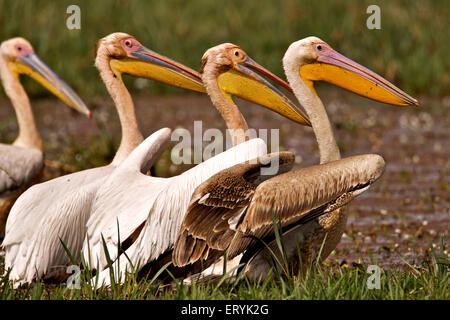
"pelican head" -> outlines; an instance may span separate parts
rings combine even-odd
[[[315,81],[323,81],[328,82],[365,97],[384,103],[401,106],[412,105],[418,106],[419,102],[415,99],[404,92],[382,77],[370,70],[337,52],[326,43],[317,37],[308,37],[291,44],[285,54],[283,61],[285,69],[297,70],[302,78],[311,89],[315,92],[313,85]]]
[[[18,37],[4,41],[0,46],[0,52],[1,58],[5,61],[8,68],[15,77],[19,78],[20,75],[25,75],[29,76],[38,82],[69,106],[81,113],[91,117],[90,111],[76,93],[62,80],[36,55],[32,46],[28,41],[23,38]]]
[[[284,81],[251,59],[239,46],[229,43],[224,43],[207,50],[203,56],[201,71],[202,77],[217,77],[219,86],[225,96],[231,100],[231,96],[237,96],[243,99],[256,103],[280,114],[298,123],[310,126],[310,122],[308,118],[301,109],[300,109],[275,87],[261,76],[248,68],[250,68],[258,72],[279,84],[292,92],[291,87]]]
[[[116,77],[120,77],[124,73],[132,76],[145,78],[154,80],[177,87],[199,92],[205,92],[200,76],[197,72],[169,58],[159,54],[145,47],[131,35],[124,33],[117,32],[109,35],[99,40],[96,46],[96,67],[102,72],[101,66],[104,61],[108,62],[112,71]]]

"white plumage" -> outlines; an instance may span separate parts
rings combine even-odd
[[[13,145],[0,144],[0,238],[4,237],[7,218],[11,207],[19,196],[25,190],[31,185],[40,179],[44,164],[44,159],[43,152],[37,149],[25,148]]]
[[[24,148],[12,145],[0,144],[0,198],[3,193],[28,185],[32,180],[38,176],[43,167],[43,154],[40,150]]]
[[[42,277],[52,271],[51,267],[70,265],[70,260],[60,242],[59,237],[66,244],[75,258],[79,257],[83,238],[85,233],[85,226],[90,212],[90,208],[96,189],[100,187],[107,176],[115,168],[111,165],[103,167],[91,169],[60,177],[31,187],[18,199],[12,208],[7,222],[5,238],[2,245],[5,249],[5,270],[12,268],[9,277],[17,286],[23,283],[31,282],[37,276]]]
[[[176,239],[178,231],[183,219],[192,194],[196,187],[216,173],[244,161],[266,154],[268,148],[262,139],[253,139],[228,150],[202,163],[178,176],[165,179],[150,177],[143,174],[135,164],[130,164],[126,159],[105,182],[104,188],[98,190],[91,217],[88,223],[88,230],[90,254],[86,240],[83,249],[86,261],[90,259],[93,269],[99,266],[100,272],[98,284],[104,284],[109,285],[110,281],[107,265],[102,246],[102,233],[108,247],[108,252],[113,260],[117,257],[117,221],[119,222],[120,238],[121,242],[125,241],[138,227],[145,223],[136,240],[125,252],[130,261],[124,257],[120,257],[120,266],[115,263],[114,268],[120,270],[115,274],[123,280],[126,271],[132,271],[131,265],[138,265],[142,266],[158,257],[163,253],[171,249]],[[152,137],[148,137],[129,157],[133,157],[147,147],[146,143]]]

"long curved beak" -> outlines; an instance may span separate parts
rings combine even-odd
[[[15,68],[16,74],[24,74],[29,76],[44,86],[48,90],[69,106],[79,112],[91,118],[91,113],[87,107],[77,94],[61,79],[56,74],[33,52],[25,56],[18,58],[18,61],[14,62],[12,68]]]
[[[292,93],[292,88],[284,81],[248,57],[243,63],[220,75],[218,80],[220,88],[227,94],[237,96],[243,99],[253,102],[278,113],[283,116],[303,125],[312,126],[309,120],[304,112],[272,84],[255,72],[249,69],[250,68],[260,73],[284,87]]]
[[[128,74],[134,76],[155,80],[173,86],[199,92],[206,93],[206,90],[202,83],[200,74],[196,71],[177,62],[169,58],[159,54],[142,46],[136,51],[128,53],[128,57],[124,59],[111,59],[110,64],[115,72]]]
[[[401,106],[412,105],[418,106],[419,102],[415,99],[379,75],[372,71],[346,57],[327,46],[324,45],[324,52],[319,55],[316,63],[305,65],[300,68],[300,74],[304,79],[312,81],[325,81],[333,84],[370,99],[389,104]]]

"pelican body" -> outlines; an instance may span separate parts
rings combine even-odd
[[[283,62],[286,75],[295,95],[309,117],[319,146],[321,164],[292,172],[280,171],[276,177],[263,177],[260,171],[262,165],[247,163],[234,166],[215,175],[198,187],[194,193],[174,247],[172,258],[175,265],[181,267],[203,262],[205,268],[226,253],[228,259],[242,257],[241,262],[246,262],[245,273],[250,279],[260,279],[267,276],[271,268],[280,266],[272,264],[274,260],[284,261],[274,237],[274,222],[281,227],[288,266],[294,273],[307,266],[315,259],[325,259],[340,241],[347,219],[344,206],[355,197],[363,192],[382,175],[385,163],[380,155],[363,155],[341,159],[326,112],[313,86],[315,81],[326,81],[374,100],[395,105],[418,105],[417,101],[378,75],[338,53],[317,37],[310,37],[292,44],[286,52]],[[293,161],[292,156],[280,153],[267,156],[283,158],[280,163],[288,164]],[[268,246],[261,245],[261,240]]]
[[[40,181],[44,163],[42,140],[36,125],[28,97],[20,82],[19,75],[27,75],[43,85],[47,89],[72,108],[90,117],[90,112],[82,101],[71,88],[54,73],[35,53],[33,48],[29,42],[22,38],[12,38],[0,44],[0,77],[6,93],[10,99],[16,112],[19,128],[19,135],[11,145],[5,144],[0,144],[0,238],[3,238],[8,214],[12,206],[19,195],[32,185]]]

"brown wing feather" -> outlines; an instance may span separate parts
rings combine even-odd
[[[182,241],[202,240],[207,242],[202,256],[210,249],[216,249],[219,257],[226,249],[228,257],[232,258],[256,244],[259,240],[273,235],[273,219],[284,228],[300,223],[305,223],[346,204],[380,176],[384,169],[384,161],[379,155],[362,155],[348,158],[302,169],[294,172],[288,172],[271,178],[257,185],[261,180],[256,167],[248,164],[238,165],[217,175],[200,186],[195,193],[175,246],[176,257],[174,261],[175,265],[183,265],[194,262],[201,256],[197,255],[193,258],[190,251],[181,252],[185,246]],[[224,220],[228,222],[229,228],[225,228]]]
[[[257,243],[261,239],[273,234],[273,218],[283,228],[296,223],[305,223],[324,214],[340,207],[352,200],[359,190],[371,184],[382,174],[384,167],[384,161],[379,155],[364,155],[351,157],[282,174],[264,182],[259,185],[234,238],[227,250],[228,257],[232,258],[247,248]]]
[[[198,241],[206,241],[207,245],[203,254],[210,248],[216,250],[219,257],[222,251],[226,249],[233,238],[235,230],[230,229],[230,219],[238,221],[240,216],[249,204],[259,183],[263,180],[260,173],[262,167],[269,165],[269,160],[277,159],[280,166],[279,174],[291,169],[294,161],[294,155],[288,151],[269,155],[244,163],[236,165],[213,176],[198,187],[194,193],[180,230],[179,235],[174,247],[173,261],[176,266],[182,266],[195,261],[202,256],[197,253],[194,258],[191,247],[186,249],[187,244]]]

